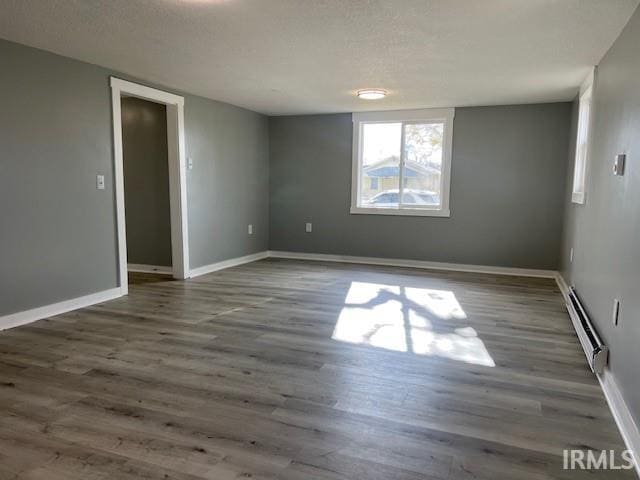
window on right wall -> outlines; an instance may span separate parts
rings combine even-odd
[[[579,107],[576,144],[572,197],[572,203],[584,204],[586,196],[587,174],[587,166],[588,152],[592,106],[592,97],[594,72],[592,71],[588,78],[583,84],[580,90],[579,101]]]

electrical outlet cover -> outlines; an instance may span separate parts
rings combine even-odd
[[[620,176],[624,175],[626,156],[625,154],[620,154],[616,155],[613,171],[615,175]]]

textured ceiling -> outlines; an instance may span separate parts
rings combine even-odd
[[[269,114],[316,113],[408,108],[544,102],[570,100],[591,66],[599,61],[613,42],[637,5],[639,0],[0,0],[0,37],[114,69],[156,83]],[[374,102],[356,99],[353,91],[366,87],[384,87],[391,93],[386,99]]]

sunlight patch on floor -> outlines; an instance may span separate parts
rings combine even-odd
[[[335,340],[427,356],[437,356],[467,363],[494,367],[495,363],[489,354],[484,344],[472,327],[452,328],[444,332],[434,329],[432,320],[438,322],[451,319],[462,320],[468,318],[453,293],[449,291],[361,282],[352,282],[332,336]]]

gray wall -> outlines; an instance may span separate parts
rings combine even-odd
[[[188,171],[189,188],[188,192],[191,268],[268,249],[269,203],[268,121],[267,117],[226,104],[194,97],[185,97],[187,155],[193,159],[194,169]],[[254,224],[254,235],[247,235],[248,224]]]
[[[117,282],[116,253],[110,99],[107,73],[99,68],[0,40],[0,89],[3,109],[0,122],[0,315],[36,307],[115,287]],[[96,190],[96,174],[106,174],[106,190]]]
[[[623,32],[599,64],[594,91],[594,113],[589,158],[589,179],[585,206],[569,203],[571,182],[568,182],[562,273],[567,281],[575,285],[598,329],[610,349],[610,368],[637,423],[640,422],[640,381],[638,375],[640,356],[640,209],[640,59],[638,54],[640,42],[640,9],[636,11]],[[615,154],[623,152],[628,154],[625,176],[617,177],[611,173]],[[614,327],[611,319],[614,298],[622,298],[621,313],[618,327]],[[574,262],[569,264],[568,251],[574,246]],[[572,155],[569,175],[573,174],[573,157]]]
[[[0,39],[0,87],[3,109],[0,124],[0,316],[116,287],[117,283],[117,252],[109,75],[126,76],[98,67]],[[194,169],[188,172],[188,203],[190,234],[191,269],[215,261],[266,250],[268,246],[268,121],[264,116],[226,104],[185,94],[186,153],[194,157]],[[106,176],[106,190],[95,189],[95,176],[100,173]],[[249,221],[258,226],[253,237],[246,235]]]
[[[277,250],[398,258],[526,268],[557,269],[559,258],[571,107],[569,103],[465,108],[457,108],[454,123],[450,218],[359,215],[349,215],[350,198],[352,143],[352,124],[350,114],[270,117],[270,200],[271,204],[270,249]],[[313,222],[313,233],[304,233],[304,222]]]
[[[573,210],[571,201],[577,136],[577,129],[579,110],[579,105],[578,96],[572,103],[572,108],[570,132],[570,144],[568,153],[567,172],[565,183],[565,208],[563,220],[563,228],[561,245],[559,271],[567,279],[568,265],[574,241],[573,237],[576,226],[576,216]]]
[[[138,98],[126,97],[121,101],[122,119],[123,163],[124,167],[127,254],[128,262],[136,264],[168,266],[172,265],[168,159],[166,106]]]

